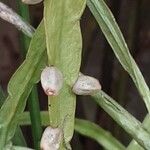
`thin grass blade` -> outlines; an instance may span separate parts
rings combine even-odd
[[[107,6],[103,0],[87,0],[87,4],[97,21],[99,25],[107,40],[111,46],[116,56],[124,68],[129,74],[133,80],[139,92],[145,103],[149,113],[150,113],[150,92],[148,87],[138,67],[130,53],[123,36],[117,24],[113,15],[110,10]]]

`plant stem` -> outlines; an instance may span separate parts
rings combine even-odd
[[[32,133],[34,143],[34,147],[36,150],[40,150],[40,141],[42,134],[41,119],[40,113],[40,109],[38,99],[37,87],[35,86],[34,86],[30,95],[29,94],[28,102],[28,106],[30,113],[31,120],[32,124],[31,123]]]
[[[18,116],[17,120],[18,120],[19,125],[24,126],[26,126],[31,125],[31,121],[30,114],[28,111],[26,111],[24,112]],[[42,111],[40,112],[41,118],[41,122],[42,126],[46,126],[45,127],[49,125],[49,112],[47,111]]]
[[[140,7],[140,0],[136,0],[138,1],[132,1],[131,0],[130,5],[131,6],[127,7],[128,5],[129,4],[124,1],[121,2],[120,13],[120,17],[118,17],[123,19],[119,19],[120,25],[121,28],[126,30],[124,32],[126,37],[127,43],[131,53],[133,55],[134,59],[138,53],[138,49],[136,45],[137,45],[139,29],[139,23]],[[112,97],[114,97],[122,106],[126,106],[126,105],[128,102],[126,99],[128,95],[126,89],[129,78],[129,76],[120,66],[116,65],[115,70],[116,74],[118,74],[118,75],[114,82],[112,86],[113,92]],[[115,133],[115,137],[116,137],[120,138],[122,134],[119,127],[118,126],[115,126],[114,130],[113,128],[113,136]],[[125,21],[122,21],[123,20]]]
[[[6,5],[4,3],[0,2],[0,18],[1,18],[6,21],[14,25],[20,30],[26,34],[27,36],[32,37],[33,31],[34,33],[34,28],[33,28],[26,22],[16,13],[10,8]]]
[[[83,135],[91,138],[95,140],[105,148],[108,150],[113,150],[111,149],[120,150],[125,150],[125,147],[116,139],[108,132],[103,129],[99,126],[89,121],[79,119],[75,119],[75,130],[81,134],[83,134]],[[28,112],[24,112],[19,118],[18,117],[20,125],[30,125],[31,123],[30,117]],[[48,111],[43,111],[42,113],[41,111],[42,121],[42,125],[46,126],[49,125],[49,115]]]
[[[20,0],[17,0],[18,12],[24,19],[25,20],[29,22],[30,20],[29,12],[28,7],[28,6],[23,4]],[[20,43],[21,48],[22,56],[25,57],[27,52],[28,46],[29,48],[30,41],[30,37],[25,35],[26,34],[21,33],[21,38],[20,39],[21,45]]]
[[[150,140],[150,135],[145,128],[143,128],[142,124],[135,118],[131,115],[122,107],[114,100],[105,93],[102,91],[100,91],[94,95],[92,95],[93,99],[98,103],[98,105],[102,107],[115,121],[129,134],[144,148],[148,150],[150,149],[150,143],[149,138]],[[19,118],[20,125],[25,125],[30,124],[30,121],[27,113],[25,114],[24,112],[24,115]],[[48,113],[44,112],[43,114],[42,112],[42,123],[43,125],[47,125],[48,123]],[[47,114],[47,118],[46,116]]]
[[[97,102],[97,104],[103,108],[116,122],[129,134],[143,147],[148,150],[150,149],[150,135],[145,128],[143,128],[142,124],[135,118],[130,114],[114,100],[105,93],[102,91],[100,91],[94,95],[92,95],[93,99]]]
[[[128,144],[127,150],[145,150],[134,140],[132,140],[129,145]],[[150,125],[150,115],[147,115],[144,120],[143,123],[142,123],[145,128],[150,132],[150,127],[149,129]]]
[[[40,109],[38,97],[37,87],[35,86],[33,86],[33,88],[30,95],[29,94],[28,102],[28,106],[30,113],[31,120],[32,124],[31,125],[32,131],[32,135],[34,144],[34,148],[37,150],[41,149],[40,148],[40,140],[42,135],[41,118],[40,113]],[[29,22],[30,19],[29,14],[28,6],[23,4],[20,0],[17,0],[19,11],[20,15]],[[25,36],[27,35],[21,34],[21,44],[23,55],[25,58],[26,51],[28,48],[30,41],[29,37]]]

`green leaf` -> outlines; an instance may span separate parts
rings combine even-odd
[[[54,127],[60,126],[63,128],[65,144],[69,145],[69,143],[72,137],[74,129],[74,120],[76,101],[76,96],[72,93],[71,88],[75,82],[78,76],[80,67],[81,60],[82,40],[79,21],[80,19],[86,4],[86,0],[77,0],[79,1],[71,0],[62,0],[58,1],[50,0],[44,0],[44,19],[46,38],[47,51],[48,57],[48,61],[49,65],[53,65],[59,69],[63,74],[64,80],[64,84],[62,89],[59,95],[55,97],[49,97],[49,105],[50,121],[50,125]]]
[[[9,94],[0,111],[0,148],[1,150],[4,146],[6,144],[10,141],[13,136],[18,123],[16,119],[19,114],[24,110],[26,103],[27,98],[34,84],[38,82],[41,72],[44,67],[46,59],[47,58],[45,53],[45,34],[44,30],[43,23],[42,23],[37,30],[32,39],[27,56],[24,62],[23,63],[12,77],[9,83],[8,88],[8,94]]]
[[[80,119],[75,119],[75,130],[81,134],[85,136],[89,137],[96,140],[96,141],[106,149],[109,150],[125,150],[125,147],[116,139],[108,132],[103,129],[99,126],[89,121],[84,120]],[[29,114],[29,112],[24,112],[18,117],[18,121],[20,125],[29,125],[31,124],[31,120]],[[41,113],[42,121],[42,125],[44,126],[48,126],[49,124],[49,119],[48,112],[46,111],[42,111]]]
[[[127,150],[145,150],[134,140],[132,140],[127,148]],[[148,129],[146,130],[150,132],[150,127],[149,129],[150,125],[150,115],[147,115],[144,120],[142,124],[143,125],[145,129]]]
[[[30,115],[28,111],[26,111],[17,116],[17,120],[19,124],[19,125],[24,126],[32,125],[31,124],[31,120]],[[41,111],[40,114],[41,116],[42,126],[48,126],[49,124],[49,112],[47,111]]]
[[[81,134],[85,136],[89,137],[95,140],[107,150],[125,150],[125,147],[116,139],[108,132],[103,129],[99,126],[89,121],[78,119],[76,119],[75,122],[75,130]]]
[[[18,127],[16,130],[15,134],[12,140],[14,144],[15,143],[17,145],[26,146],[26,142],[22,133],[21,129]],[[3,104],[6,97],[6,96],[3,91],[0,85],[0,109],[2,105]]]
[[[42,134],[41,119],[40,114],[40,110],[38,94],[37,87],[35,86],[33,86],[32,90],[28,98],[28,102],[27,100],[28,105],[28,109],[29,109],[32,122],[31,126],[32,132],[33,141],[34,145],[34,148],[38,150],[40,149],[40,142]],[[18,10],[19,14],[26,20],[29,22],[30,22],[30,17],[28,5],[22,3],[22,1],[18,0],[17,0]],[[20,40],[21,52],[23,56],[25,56],[29,46],[30,42],[30,41],[29,37],[28,37],[22,33],[21,35],[20,33]]]
[[[97,104],[105,110],[120,126],[130,135],[144,148],[148,150],[150,149],[150,134],[143,126],[139,121],[130,114],[121,106],[114,100],[105,93],[103,91],[99,91],[99,92],[93,95],[92,94],[93,99],[97,102]]]
[[[17,127],[14,135],[12,139],[12,143],[15,145],[22,146],[27,146],[24,136],[20,127]]]
[[[111,46],[116,56],[124,68],[129,74],[133,80],[138,90],[144,101],[149,112],[150,114],[150,92],[148,87],[138,67],[130,53],[122,34],[115,20],[113,15],[103,0],[87,0],[87,4],[97,21],[105,36],[107,40]]]

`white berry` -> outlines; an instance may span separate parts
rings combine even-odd
[[[59,92],[62,87],[63,83],[63,76],[61,72],[55,67],[51,66],[53,67],[47,67],[42,71],[41,76],[41,84],[44,91],[48,96],[55,96],[59,94]]]
[[[90,95],[100,90],[101,90],[101,86],[98,80],[92,77],[84,75],[80,73],[78,78],[75,84],[74,83],[73,89],[72,89],[75,94],[80,95]]]

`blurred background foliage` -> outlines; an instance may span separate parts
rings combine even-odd
[[[87,7],[81,19],[81,26],[83,38],[83,48],[81,70],[84,73],[97,78],[100,82],[104,91],[115,99],[126,109],[138,119],[139,119],[141,122],[146,114],[146,110],[143,101],[141,101],[137,91],[133,83],[128,75],[121,66],[118,61],[115,57],[111,49],[100,30],[98,25]],[[107,3],[114,15],[124,35],[131,52],[140,68],[143,74],[148,85],[150,84],[150,43],[150,10],[149,8],[150,4],[150,0],[106,0]],[[7,85],[10,78],[15,71],[21,63],[23,59],[22,51],[20,41],[20,33],[15,27],[4,21],[0,19],[0,85],[7,95]],[[81,99],[81,101],[77,101],[77,105],[76,114],[77,117],[87,119],[95,122],[100,125],[105,129],[111,132],[116,138],[120,140],[123,144],[128,145],[131,139],[103,110],[100,110],[94,102],[89,100],[91,98],[87,97],[78,96],[77,99]],[[88,150],[95,149],[102,149],[98,144],[90,139],[81,136],[75,133],[72,142],[72,147],[77,150],[84,149]],[[30,13],[31,23],[35,28],[39,24],[42,18],[43,8],[42,3],[37,5],[29,7]],[[47,98],[41,89],[40,85],[39,83],[38,90],[41,110],[47,110]],[[28,126],[22,128],[24,134],[26,138],[27,142],[29,146],[33,146],[32,141],[31,128]],[[15,10],[18,11],[16,1],[8,0],[2,1]]]

